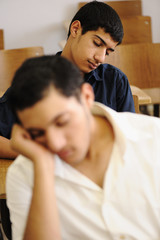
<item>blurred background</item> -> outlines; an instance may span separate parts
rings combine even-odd
[[[4,35],[5,49],[20,48],[34,46],[43,46],[45,54],[55,53],[61,49],[59,42],[67,38],[66,37],[67,35],[64,26],[64,22],[71,19],[78,9],[79,0],[60,0],[58,1],[52,0],[0,0],[0,28],[4,30]],[[142,14],[144,15],[151,16],[152,22],[152,41],[155,43],[160,41],[160,16],[159,12],[160,8],[160,0],[142,0]]]

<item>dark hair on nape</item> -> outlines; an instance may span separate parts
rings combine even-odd
[[[124,35],[123,26],[120,18],[115,10],[107,4],[103,2],[93,1],[86,4],[82,7],[79,10],[75,15],[71,21],[69,28],[68,35],[69,38],[70,34],[70,29],[71,25],[75,20],[79,20],[81,24],[82,30],[82,35],[89,31],[95,31],[99,29],[97,28],[102,28],[107,33],[109,33],[113,40],[119,44],[122,42],[123,36]]]
[[[80,102],[80,94],[81,86],[84,80],[78,68],[74,65],[68,60],[60,56],[56,55],[52,55],[48,56],[44,56],[31,58],[26,60],[20,67],[16,72],[11,85],[8,98],[9,99],[9,103],[15,115],[17,110],[24,110],[24,109],[32,106],[39,101],[45,97],[49,93],[49,89],[53,86],[63,95],[67,97],[75,96]]]

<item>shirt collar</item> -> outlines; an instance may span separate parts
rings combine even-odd
[[[55,54],[59,56],[62,54],[62,51],[60,51]]]
[[[84,78],[86,82],[90,80],[92,78],[93,78],[97,81],[103,81],[103,79],[104,78],[100,77],[99,71],[100,73],[100,68],[102,68],[102,63],[98,68],[90,72],[85,74],[84,77]]]
[[[126,143],[128,140],[132,142],[136,142],[141,138],[143,139],[144,136],[145,135],[140,133],[140,129],[136,127],[135,128],[134,122],[141,116],[138,114],[127,112],[117,112],[114,110],[102,104],[103,103],[96,102],[93,107],[92,112],[98,115],[105,116],[110,122],[112,126],[116,137],[116,141],[121,149],[121,154],[125,154],[124,153],[126,149]],[[150,137],[150,133],[149,135],[146,131],[145,137]]]
[[[118,124],[118,120],[117,122],[116,117],[118,113],[110,108],[98,102],[95,102],[93,106],[92,111],[93,114],[101,116],[106,118],[110,123],[113,128],[113,131],[115,135],[115,140],[120,149],[121,154],[123,155],[125,151],[126,142],[125,137],[123,133],[119,127]]]
[[[4,92],[2,96],[0,98],[0,103],[6,102],[8,98],[9,90],[10,92],[10,87],[5,91],[7,92]]]
[[[62,160],[57,156],[56,155],[55,162],[55,176],[58,178],[65,179],[65,181],[67,181],[73,184],[76,184],[80,186],[80,185],[86,188],[92,189],[98,191],[102,191],[102,189],[96,184],[80,172],[76,169],[71,166]]]

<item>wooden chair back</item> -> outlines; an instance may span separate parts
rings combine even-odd
[[[123,44],[139,43],[152,42],[152,38],[151,21],[151,17],[147,16],[129,16],[125,17],[122,17],[121,20],[123,25],[124,31],[124,37],[122,43]]]
[[[27,48],[23,48],[7,50],[0,50],[0,90],[1,92],[5,92],[6,90],[10,85],[15,72],[18,68],[23,62],[25,60],[28,58],[36,56],[40,56],[44,54],[43,48],[41,47],[29,47]]]
[[[141,0],[127,0],[129,1],[125,0],[127,1],[104,1],[104,3],[106,3],[116,10],[116,11],[119,15],[120,17],[125,16],[131,16],[142,15],[142,4]],[[78,6],[78,10],[79,9],[87,3],[89,2],[79,2]]]
[[[159,69],[160,63],[160,43],[142,43],[138,44],[130,44],[117,46],[115,52],[106,57],[106,62],[115,66],[122,70],[127,76],[129,81],[131,85],[134,85],[142,89],[148,94],[151,96],[152,102],[153,103],[160,103],[160,73]]]
[[[4,49],[4,38],[3,29],[0,29],[0,50],[3,49]]]

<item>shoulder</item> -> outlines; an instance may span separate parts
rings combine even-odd
[[[126,75],[118,68],[112,65],[108,64],[102,64],[94,71],[97,71],[97,73],[101,73],[102,72],[104,74],[110,74],[114,75],[113,74],[118,76],[121,77],[126,77]]]
[[[117,116],[115,113],[115,117],[114,119],[116,123],[117,121],[118,126],[125,135],[127,139],[128,139],[138,145],[138,144],[147,151],[146,147],[148,147],[153,150],[153,148],[159,149],[160,141],[160,119],[155,117],[145,115],[141,114],[137,114],[128,112],[121,112],[120,114],[119,112]],[[148,144],[150,145],[145,145]]]
[[[13,162],[8,169],[7,174],[6,182],[7,180],[7,186],[12,185],[13,185],[14,182],[17,182],[21,184],[26,184],[32,186],[33,184],[33,172],[34,174],[33,167],[33,163],[28,159],[21,155],[19,155]]]
[[[137,114],[128,112],[120,112],[118,113],[110,109],[108,111],[112,120],[111,123],[114,128],[116,134],[117,131],[121,133],[119,139],[120,143],[123,140],[122,135],[125,139],[128,156],[132,155],[135,156],[137,155],[143,157],[144,161],[148,159],[150,163],[150,161],[160,162],[160,147],[159,149],[160,143],[160,119],[155,117],[145,115],[141,114]]]
[[[92,77],[93,76],[96,80],[100,80],[106,82],[106,84],[111,83],[113,84],[124,83],[128,84],[128,80],[126,75],[119,69],[112,65],[108,64],[101,64],[98,68],[89,73],[85,75],[85,79],[88,79]]]
[[[160,118],[150,116],[142,114],[137,114],[129,112],[117,112],[112,109],[105,106],[100,103],[95,103],[94,105],[94,109],[95,113],[103,112],[101,113],[110,121],[113,128],[121,130],[126,137],[133,140],[134,139],[138,141],[140,138],[144,138],[151,137],[155,142],[156,138],[160,143],[160,137],[159,139],[160,133]]]

